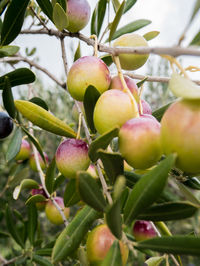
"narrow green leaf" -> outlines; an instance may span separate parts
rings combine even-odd
[[[46,266],[53,266],[53,265],[50,261],[45,258],[44,258],[41,256],[33,254],[32,258],[32,262],[33,261],[37,263],[37,265]]]
[[[145,264],[147,264],[147,266],[159,266],[161,262],[166,258],[164,257],[152,257],[145,261]]]
[[[133,187],[142,176],[134,173],[135,172],[128,172],[126,171],[125,170],[124,175],[126,179],[126,183],[129,188],[133,188]]]
[[[47,16],[50,20],[52,20],[53,12],[53,8],[50,1],[48,0],[36,0],[38,4],[42,10]]]
[[[197,198],[192,191],[183,184],[179,182],[176,182],[180,190],[180,191],[184,196],[184,198],[185,196],[187,200],[196,205],[200,205],[200,200],[198,199]]]
[[[29,139],[33,144],[36,148],[42,158],[45,163],[46,163],[46,162],[42,148],[38,140],[32,135],[23,127],[22,128],[22,129],[26,135],[27,135]]]
[[[194,215],[198,209],[197,207],[189,202],[167,202],[169,203],[158,204],[149,208],[138,216],[138,219],[143,220],[160,221],[164,221],[179,220],[184,219],[190,217]]]
[[[41,248],[43,249],[36,250],[35,253],[36,255],[43,256],[51,256],[52,252],[52,248]]]
[[[80,42],[79,40],[78,46],[74,55],[74,61],[73,59],[74,62],[80,58],[81,56]]]
[[[53,20],[57,28],[61,31],[67,27],[69,23],[68,20],[67,14],[66,13],[62,7],[59,3],[56,3],[53,9]]]
[[[35,76],[33,72],[27,68],[19,68],[0,77],[0,90],[3,90],[4,88],[4,83],[5,77],[8,77],[10,82],[11,87],[17,86],[19,85],[31,83],[35,81]]]
[[[154,111],[152,114],[156,119],[160,122],[165,112],[173,102],[171,102]]]
[[[4,79],[4,86],[2,94],[3,103],[6,110],[11,117],[14,118],[16,117],[16,110],[15,108],[13,95],[12,93],[10,81],[8,77],[6,76]]]
[[[200,1],[198,0],[196,0],[196,3],[195,3],[193,11],[190,19],[189,24],[191,23],[196,15],[200,9]]]
[[[57,262],[64,259],[71,254],[76,250],[87,233],[89,228],[94,221],[95,220],[100,217],[98,212],[88,206],[85,206],[73,219],[70,223],[63,231],[59,236],[57,239],[53,249],[52,255],[52,259],[53,263]]]
[[[18,127],[15,132],[8,146],[6,154],[6,159],[8,162],[15,158],[15,157],[19,152],[21,147],[22,137],[22,133],[20,128]]]
[[[1,0],[0,3],[0,15],[2,15],[8,4],[9,4],[10,0]]]
[[[71,127],[70,127],[65,123],[50,113],[39,106],[35,104],[28,101],[20,100],[15,100],[15,105],[18,111],[25,117],[34,124],[38,126],[43,129],[55,134],[67,137],[76,137],[76,134]]]
[[[194,177],[189,177],[189,179],[183,182],[184,185],[188,187],[193,189],[200,190],[200,182],[198,178]]]
[[[40,194],[35,194],[37,195],[34,195],[28,198],[28,200],[24,203],[27,205],[39,202],[42,202],[47,200],[44,196]]]
[[[80,201],[80,197],[77,190],[77,184],[76,186],[77,180],[78,179],[70,179],[66,186],[64,194],[64,205],[67,207],[73,206],[75,204]]]
[[[106,11],[107,3],[108,3],[107,0],[99,0],[97,10],[97,36],[99,36],[101,29],[101,28],[103,24],[104,19]]]
[[[148,78],[149,77],[145,77],[144,79],[138,82],[136,83],[138,84],[136,84],[139,89],[145,82]]]
[[[35,234],[37,229],[37,220],[38,216],[37,211],[35,204],[32,203],[27,205],[28,207],[28,226],[27,224],[28,228],[28,237],[31,244],[34,245]]]
[[[65,12],[66,12],[66,6],[67,8],[66,4],[66,0],[57,0],[57,2],[58,2]]]
[[[190,46],[194,45],[199,46],[200,44],[200,32],[198,32],[192,40],[189,45]]]
[[[151,31],[147,33],[142,36],[148,41],[152,40],[153,39],[159,35],[161,33],[158,31]]]
[[[113,59],[111,55],[107,54],[105,55],[104,55],[101,57],[100,57],[104,62],[107,66],[109,66],[113,63]]]
[[[100,149],[99,148],[98,153],[100,158],[104,166],[105,171],[111,183],[114,183],[116,179],[119,175],[123,175],[124,169],[124,163],[123,159],[119,153],[110,153]]]
[[[168,173],[171,169],[175,162],[176,156],[173,154],[171,154],[156,167],[152,170],[143,176],[136,184],[132,190],[126,203],[124,210],[124,220],[126,224],[130,224],[133,220],[153,203],[155,202],[162,192],[165,186],[168,177]]]
[[[6,223],[7,227],[10,234],[16,242],[18,244],[23,248],[24,248],[24,244],[21,238],[19,233],[16,228],[16,224],[14,220],[13,221],[13,216],[11,211],[8,205],[7,204],[5,213]]]
[[[134,21],[124,26],[118,30],[114,32],[113,37],[112,35],[112,40],[113,40],[127,33],[131,33],[146,26],[150,24],[152,22],[149,20],[144,19],[141,19]]]
[[[195,99],[200,99],[200,86],[199,86],[189,79],[184,77],[179,74],[175,72],[174,72],[171,77],[170,81],[169,82],[169,88],[176,97],[180,97],[186,99],[194,100]]]
[[[136,0],[127,0],[126,3],[124,10],[124,14],[125,13],[133,7],[133,5],[138,1]]]
[[[186,236],[180,235],[182,236],[170,236],[158,237],[139,242],[138,243],[137,248],[140,249],[149,249],[155,251],[162,252],[160,253],[177,254],[194,255],[199,256],[200,238],[198,237],[190,236]]]
[[[57,176],[57,178],[55,180],[53,188],[53,191],[57,190],[60,185],[66,180],[66,177],[62,175],[61,175]]]
[[[78,174],[78,189],[81,199],[87,204],[98,211],[99,211],[103,212],[106,206],[107,205],[104,197],[102,192],[101,191],[99,186],[96,181],[91,175],[86,172],[82,171],[81,170]]]
[[[119,242],[116,240],[115,240],[109,250],[106,256],[101,265],[102,266],[121,266],[123,265],[122,260],[120,248]]]
[[[106,212],[106,222],[109,228],[112,233],[116,238],[121,239],[122,235],[122,225],[121,208],[121,204],[120,199],[116,201],[110,206]]]
[[[48,111],[49,110],[48,106],[44,100],[38,97],[34,97],[29,100],[29,101],[38,105],[44,109]]]
[[[0,58],[4,57],[9,56],[15,55],[19,50],[20,48],[17,46],[13,46],[9,45],[11,46],[4,46],[0,47]]]
[[[112,2],[115,12],[116,13],[120,6],[120,4],[119,0],[112,0]]]
[[[91,85],[89,86],[88,86],[85,92],[84,97],[84,101],[83,101],[85,113],[88,125],[93,133],[97,132],[96,131],[93,120],[93,115],[95,106],[97,101],[100,96],[100,95],[99,91],[93,86]]]
[[[1,34],[1,45],[6,45],[10,43],[17,37],[21,30],[24,20],[25,12],[29,2],[29,0],[12,0],[12,1],[8,7],[7,11],[6,11],[3,23]]]
[[[125,3],[126,1],[124,0],[120,6],[117,11],[114,19],[111,25],[109,37],[109,43],[113,38],[113,36],[115,33],[119,23],[124,11]]]
[[[55,156],[49,165],[46,172],[45,180],[45,184],[47,189],[50,194],[53,192],[53,188],[55,179],[56,169],[56,165]]]
[[[120,199],[123,192],[125,188],[126,182],[126,181],[125,177],[121,175],[120,177],[119,175],[114,185],[113,194],[113,199],[116,200]]]
[[[97,6],[96,6],[93,12],[92,16],[90,29],[91,35],[97,35]]]
[[[10,237],[10,234],[6,233],[7,232],[0,231],[0,239]]]
[[[101,148],[102,149],[106,149],[110,142],[113,138],[118,136],[119,128],[120,127],[116,127],[105,133],[96,139],[92,142],[89,148],[89,155],[90,159],[94,162],[99,158],[99,155],[97,151]]]
[[[20,183],[23,179],[27,179],[28,178],[30,174],[29,172],[29,168],[27,167],[28,168],[23,168],[21,169],[20,167],[20,170],[13,174],[15,175],[11,176],[11,178],[9,178],[9,187],[13,188],[14,187]]]
[[[26,189],[39,188],[39,186],[37,182],[35,180],[31,179],[25,179],[19,184],[21,185],[19,185],[14,189],[13,196],[14,199],[17,200],[22,189]]]

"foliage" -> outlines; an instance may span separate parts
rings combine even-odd
[[[96,130],[93,119],[95,105],[101,96],[94,84],[88,84],[82,105],[73,99],[67,91],[66,84],[56,80],[57,84],[47,88],[42,80],[38,71],[33,68],[36,57],[32,59],[37,51],[28,47],[25,52],[30,68],[18,67],[20,47],[14,46],[13,42],[24,28],[27,20],[32,20],[30,30],[43,30],[45,34],[57,36],[62,46],[62,57],[67,77],[67,69],[62,39],[76,37],[80,42],[72,57],[76,59],[81,58],[81,40],[91,44],[91,39],[78,33],[71,33],[66,30],[69,23],[68,12],[69,5],[63,0],[24,1],[12,0],[10,1],[0,1],[1,23],[1,38],[0,57],[4,59],[13,71],[9,70],[0,77],[0,86],[3,108],[10,116],[15,124],[14,132],[7,138],[0,140],[0,256],[0,264],[5,265],[69,265],[88,265],[86,246],[86,239],[89,231],[99,224],[106,223],[112,233],[116,238],[101,265],[122,265],[120,249],[120,241],[124,242],[130,250],[126,265],[141,265],[146,261],[147,265],[158,265],[164,261],[171,263],[176,260],[176,264],[182,261],[184,265],[191,263],[198,266],[200,239],[198,210],[200,205],[199,200],[200,181],[197,174],[186,173],[176,167],[177,154],[162,155],[157,164],[148,169],[128,169],[118,147],[120,126],[118,125],[100,136]],[[136,20],[120,28],[120,22],[128,10],[134,10],[134,5],[137,1],[126,0],[122,1],[114,0],[110,1],[96,0],[96,6],[92,13],[90,28],[95,42],[105,40],[106,45],[122,35],[134,32],[150,24],[150,20],[142,19]],[[174,63],[185,76],[184,78],[177,73],[172,75],[169,88],[166,83],[149,83],[144,96],[154,110],[153,116],[160,121],[168,108],[168,104],[175,100],[175,96],[199,101],[199,86],[187,79],[184,69],[171,57],[167,57],[172,66]],[[71,179],[63,176],[57,169],[55,154],[57,148],[64,137],[84,140],[87,144],[91,170],[77,172],[77,178]],[[133,235],[132,228],[136,219],[145,219],[151,222],[158,233],[157,237],[138,242]],[[124,91],[129,95],[138,116],[138,105],[141,109],[141,101],[135,98],[127,88],[120,65],[114,56],[103,53],[104,61],[118,72]],[[29,165],[29,160],[21,161],[14,160],[21,147],[22,137],[30,141],[35,158],[38,172],[34,172]],[[37,210],[38,205],[51,200],[61,215],[64,225],[54,226],[48,221],[44,212]],[[165,57],[156,60],[152,59],[147,64],[147,75],[171,76],[171,71]],[[143,36],[148,41],[158,36],[159,32],[154,29]],[[108,24],[106,21],[106,15],[112,7],[114,15]],[[54,199],[57,195],[61,196],[65,206],[59,206]],[[189,44],[199,46],[199,32]],[[198,0],[189,23],[191,23],[199,10]],[[64,207],[70,207],[70,218],[64,218]],[[44,194],[33,195],[32,189],[42,189]],[[40,155],[46,167],[43,171],[40,166]],[[148,83],[144,79],[140,84],[141,88]],[[48,153],[49,161],[45,159],[44,152]],[[99,48],[94,45],[95,55]],[[40,68],[43,72],[48,73],[44,68]],[[53,23],[53,31],[49,28]],[[74,109],[74,102],[78,110]],[[75,159],[80,157],[76,154]],[[73,111],[77,113],[76,118]],[[112,103],[108,108],[112,108]]]

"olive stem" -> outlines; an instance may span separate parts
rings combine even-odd
[[[94,56],[97,57],[98,57],[98,43],[97,36],[95,35],[91,35],[90,37],[92,40],[93,38],[95,42],[94,45]]]
[[[184,77],[189,79],[189,78],[185,70],[181,65],[176,59],[176,58],[173,57],[168,55],[162,55],[160,56],[168,60],[172,66],[172,64],[175,64],[181,72],[182,74],[183,72]],[[174,72],[174,69],[173,70]]]
[[[129,89],[125,81],[124,77],[122,73],[119,57],[118,56],[114,56],[114,60],[118,71],[118,75],[120,79],[124,90],[123,91],[127,93],[129,96],[133,105],[135,114],[135,117],[139,117],[139,115],[138,106],[136,101],[133,95]]]
[[[82,113],[79,113],[79,117],[78,128],[77,135],[76,139],[80,139],[81,123],[82,119]]]

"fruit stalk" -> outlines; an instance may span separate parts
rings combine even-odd
[[[139,115],[138,106],[136,101],[134,97],[128,87],[125,81],[121,70],[121,66],[120,63],[119,58],[118,56],[114,56],[114,60],[118,71],[118,74],[124,89],[124,92],[128,93],[129,96],[131,100],[134,107],[135,115],[136,113],[135,117],[139,117]]]
[[[97,57],[98,57],[98,43],[97,36],[95,35],[91,35],[90,37],[92,40],[93,38],[95,42],[94,43],[94,56]]]

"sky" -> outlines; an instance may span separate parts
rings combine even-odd
[[[172,46],[177,44],[178,40],[186,25],[191,15],[195,0],[142,0],[138,0],[132,9],[125,14],[120,22],[119,27],[138,19],[149,19],[153,23],[136,32],[139,34],[143,34],[149,31],[155,30],[160,31],[160,35],[149,43],[150,46]],[[36,55],[39,59],[38,63],[45,67],[57,77],[59,78],[64,77],[64,72],[59,42],[55,37],[30,35],[21,35],[15,40],[14,44],[21,46],[21,53],[23,54],[26,47],[32,48],[36,46],[37,50]],[[189,30],[186,40],[182,44],[187,45],[199,30],[200,20],[200,16],[197,15]],[[70,47],[72,46],[75,51],[77,44],[77,39],[66,38],[65,43],[67,51],[67,55],[70,65],[72,62]],[[82,55],[92,55],[92,48],[83,43],[82,44]],[[194,64],[198,66],[199,62],[198,58],[191,57],[184,60],[182,64]],[[92,0],[88,0],[92,11],[94,10],[97,1]],[[81,31],[85,35],[89,36],[90,32],[89,24],[86,28]],[[145,74],[146,69],[143,67],[135,72],[139,74]],[[45,82],[50,82],[45,76]],[[113,18],[113,10],[111,13],[111,18]]]

